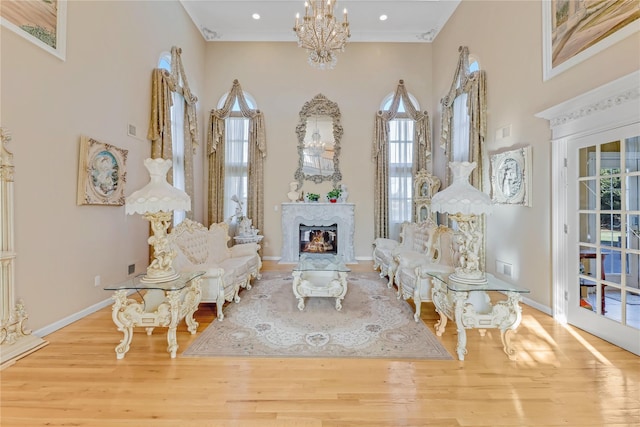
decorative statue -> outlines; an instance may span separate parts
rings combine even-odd
[[[296,202],[300,199],[300,195],[298,191],[297,192],[298,187],[298,183],[295,181],[291,182],[290,182],[289,186],[290,190],[287,194],[287,196],[292,203]]]
[[[342,203],[346,203],[348,198],[347,184],[341,184],[340,189],[341,189],[340,202]]]

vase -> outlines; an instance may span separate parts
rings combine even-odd
[[[336,203],[337,201],[338,200],[334,198],[330,198],[332,199],[329,199],[330,203]]]

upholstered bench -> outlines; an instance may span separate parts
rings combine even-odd
[[[168,234],[169,246],[177,253],[172,265],[178,271],[206,271],[202,284],[202,303],[216,303],[218,320],[223,320],[224,316],[222,309],[225,301],[240,302],[239,292],[241,288],[251,289],[252,278],[260,278],[260,273],[262,262],[258,252],[261,246],[256,243],[237,244],[228,248],[229,235],[227,222],[212,224],[208,229],[201,224],[192,220],[186,219]]]

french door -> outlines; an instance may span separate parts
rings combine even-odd
[[[567,149],[567,245],[569,265],[567,300],[567,322],[640,355],[640,124],[634,124],[568,140]]]

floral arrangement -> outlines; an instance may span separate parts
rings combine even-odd
[[[316,193],[307,193],[307,196],[306,196],[308,200],[314,202],[318,201],[320,195]]]
[[[341,193],[341,189],[339,188],[335,188],[333,189],[327,193],[327,196],[326,196],[328,200],[336,200],[340,197]]]

